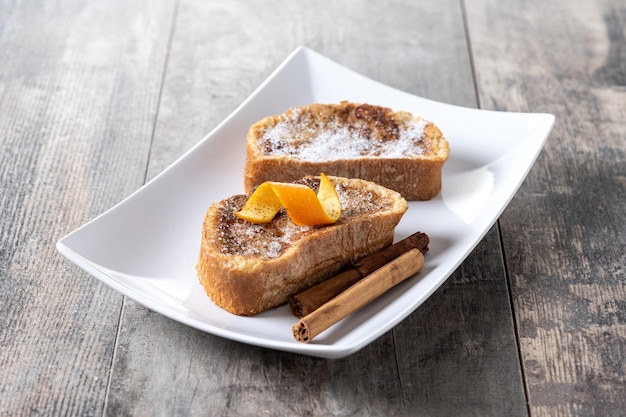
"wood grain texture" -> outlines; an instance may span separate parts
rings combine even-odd
[[[0,20],[0,176],[2,183],[0,205],[0,415],[100,415],[103,409],[122,301],[122,297],[60,258],[54,246],[57,239],[110,206],[142,184],[144,180],[159,92],[161,74],[153,69],[163,67],[171,16],[171,4],[154,7],[144,3],[116,4],[96,1],[65,3],[63,7],[32,3],[2,3]]]
[[[395,367],[393,347],[384,338],[374,343],[366,350],[342,360],[329,361],[244,345],[202,333],[166,319],[140,306],[133,305],[125,310],[124,321],[114,368],[107,415],[167,416],[171,415],[276,416],[311,415],[374,415],[386,410],[395,415],[402,415],[399,380],[388,371]]]
[[[626,410],[626,254],[626,138],[624,127],[626,116],[626,7],[622,1],[578,2],[526,2],[508,3],[467,1],[467,10],[481,103],[487,108],[516,111],[542,111],[554,113],[557,121],[553,134],[526,182],[501,219],[502,235],[511,282],[513,299],[531,413],[535,416],[619,416]]]
[[[399,375],[403,389],[403,399],[407,410],[417,410],[424,415],[471,416],[528,416],[516,341],[512,334],[513,325],[508,288],[504,275],[504,265],[496,260],[501,253],[498,229],[495,225],[474,251],[442,287],[406,320],[393,329],[399,367]]]
[[[497,232],[492,232],[488,241],[432,300],[426,313],[417,313],[358,353],[342,360],[325,360],[262,349],[225,340],[182,326],[129,301],[125,302],[106,411],[106,415],[221,415],[225,416],[358,415],[415,415],[418,409],[430,415],[526,415],[525,401]],[[296,46],[305,45],[372,78],[422,96],[473,107],[476,102],[461,8],[457,2],[394,2],[378,5],[361,1],[302,3],[270,0],[260,7],[237,1],[222,4],[186,0],[179,4],[148,175],[154,176],[196,142],[246,98]]]

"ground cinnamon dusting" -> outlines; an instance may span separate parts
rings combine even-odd
[[[428,143],[422,139],[427,121],[412,118],[401,121],[394,119],[392,109],[364,104],[349,103],[344,106],[311,106],[306,110],[294,108],[277,117],[275,124],[268,126],[258,141],[258,146],[266,155],[288,155],[290,158],[312,162],[373,157],[380,158],[404,158],[423,154],[428,151]]]
[[[238,195],[230,198],[223,204],[219,213],[220,218],[216,235],[211,243],[221,252],[230,255],[241,255],[269,259],[276,259],[306,235],[320,226],[299,226],[293,223],[284,211],[279,212],[271,222],[266,224],[255,224],[237,217],[233,213],[240,210],[248,197],[244,195]],[[368,213],[383,211],[389,209],[392,203],[389,199],[365,189],[353,189],[336,183],[336,188],[342,207],[342,214],[337,224],[341,224],[341,219]],[[319,177],[308,177],[296,182],[304,184],[316,190],[319,185]],[[332,225],[320,227],[334,227]]]

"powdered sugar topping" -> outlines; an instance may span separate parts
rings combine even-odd
[[[259,147],[266,155],[286,155],[297,160],[316,162],[374,157],[379,158],[405,158],[423,154],[428,144],[423,140],[424,130],[427,122],[422,119],[412,119],[393,126],[372,126],[362,122],[348,124],[340,120],[320,120],[298,108],[294,108],[280,117],[277,123],[267,128],[258,142]]]
[[[264,224],[256,224],[240,219],[233,215],[234,211],[240,210],[245,200],[246,196],[236,196],[224,201],[220,213],[221,218],[218,223],[217,232],[212,239],[213,243],[222,253],[272,259],[280,257],[282,253],[307,234],[318,228],[314,226],[299,226],[293,223],[282,209],[270,223]],[[342,205],[342,218],[350,217],[383,210],[389,207],[390,201],[378,194],[366,189],[349,187],[342,185],[335,185]],[[314,188],[318,186],[318,180],[310,179],[308,185]]]
[[[280,229],[274,225],[269,225],[255,224],[243,221],[238,221],[231,224],[227,235],[222,234],[221,239],[225,238],[229,239],[229,245],[231,250],[238,255],[268,258],[272,259],[279,257],[287,247],[291,246],[293,241],[297,239],[299,235],[313,228],[309,226],[298,226],[292,223],[282,222]]]

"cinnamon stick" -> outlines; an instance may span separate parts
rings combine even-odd
[[[322,332],[357,310],[368,304],[394,286],[417,273],[422,269],[424,262],[424,256],[419,249],[414,248],[405,253],[378,269],[311,313],[300,319],[297,324],[293,326],[292,331],[294,338],[299,342],[307,343]]]
[[[290,301],[290,307],[293,313],[296,317],[301,318],[312,312],[323,304],[336,296],[368,275],[392,260],[414,248],[418,249],[423,253],[428,251],[429,238],[425,233],[417,232],[410,236],[371,255],[361,259],[353,263],[343,272],[333,277],[292,297]]]

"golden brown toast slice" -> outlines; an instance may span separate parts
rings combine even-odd
[[[382,249],[392,243],[395,227],[407,209],[407,202],[399,193],[368,181],[329,176],[335,187],[342,205],[342,213],[337,223],[325,226],[296,226],[283,210],[268,224],[256,224],[239,218],[233,214],[242,208],[248,197],[244,195],[236,195],[211,205],[204,218],[200,253],[197,269],[199,279],[209,297],[219,306],[234,314],[250,316],[271,308],[287,303],[291,296],[330,277],[347,264]],[[319,184],[319,177],[307,177],[297,181],[316,190]]]
[[[437,195],[441,187],[441,169],[449,154],[449,145],[437,126],[409,113],[378,106],[342,102],[338,104],[314,104],[293,108],[280,115],[270,116],[254,124],[249,130],[246,142],[246,161],[244,173],[244,185],[247,192],[258,184],[268,180],[288,182],[309,175],[316,175],[322,172],[331,175],[368,180],[399,192],[408,200],[428,200]]]

